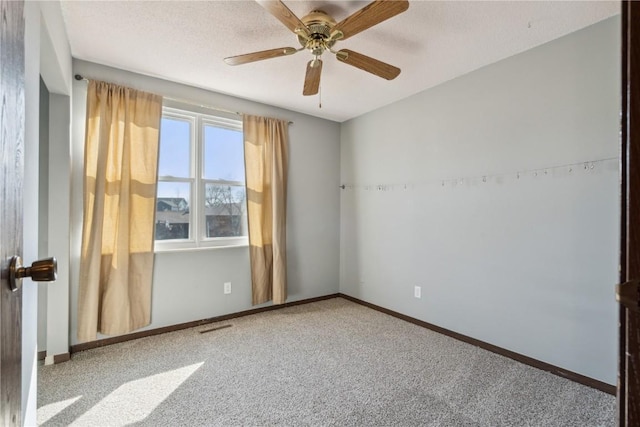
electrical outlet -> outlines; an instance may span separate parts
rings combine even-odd
[[[224,294],[231,294],[231,282],[225,282],[224,285]]]
[[[414,289],[414,297],[420,299],[421,297],[421,287],[419,286],[415,286]]]

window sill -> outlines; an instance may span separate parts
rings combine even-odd
[[[241,244],[225,245],[199,246],[201,247],[154,247],[154,253],[166,253],[195,252],[213,250],[222,250],[238,248],[248,248],[250,244],[246,243]]]

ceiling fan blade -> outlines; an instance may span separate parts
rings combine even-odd
[[[337,52],[336,57],[340,61],[388,80],[392,80],[400,74],[401,70],[396,67],[359,53],[346,49],[344,49]]]
[[[309,31],[305,24],[280,0],[256,0],[260,5],[280,21],[293,32],[297,34],[299,33],[296,31],[302,31],[304,35],[309,35]]]
[[[376,0],[346,18],[334,26],[332,30],[332,34],[339,31],[343,34],[342,39],[346,39],[403,12],[407,10],[410,3],[406,0]]]
[[[303,91],[303,95],[308,96],[317,94],[319,90],[320,81],[322,66],[323,64],[321,59],[315,59],[308,62],[307,67]]]
[[[283,48],[279,48],[256,52],[240,55],[224,58],[224,62],[230,65],[239,65],[252,62],[268,59],[274,58],[282,56],[291,55],[297,52],[298,50],[294,48],[290,47],[285,47]]]

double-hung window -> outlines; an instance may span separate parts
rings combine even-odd
[[[164,106],[161,125],[155,230],[155,250],[240,245],[247,244],[246,198],[242,122],[237,119],[209,114],[209,110],[194,108],[184,109]]]

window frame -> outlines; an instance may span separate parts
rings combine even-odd
[[[243,132],[242,120],[208,108],[165,101],[163,105],[162,118],[167,118],[191,122],[190,133],[190,174],[189,178],[158,175],[158,182],[190,182],[189,221],[189,239],[178,239],[156,240],[154,235],[154,252],[163,252],[185,250],[248,246],[248,228],[246,222],[247,204],[246,191],[246,182],[238,181],[223,181],[204,178],[205,126],[210,126]],[[206,185],[216,183],[234,186],[243,186],[245,191],[244,214],[245,223],[242,229],[247,230],[247,235],[243,236],[221,237],[206,237],[206,214],[205,209]]]

